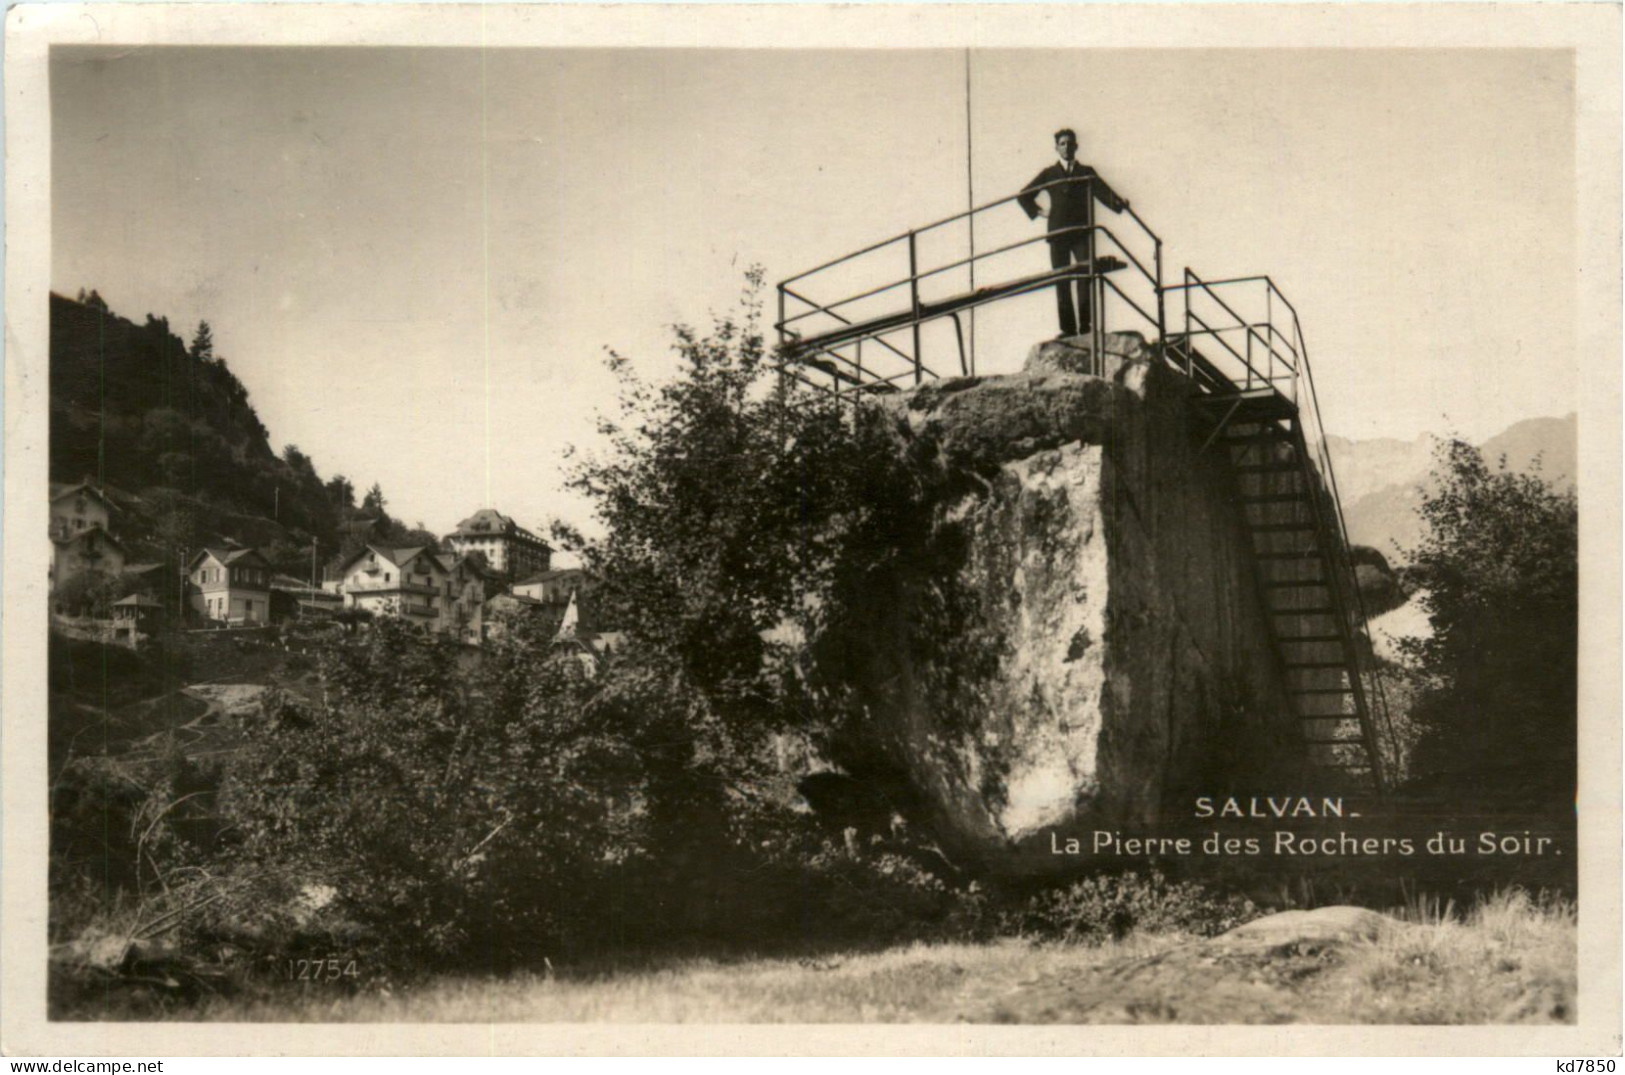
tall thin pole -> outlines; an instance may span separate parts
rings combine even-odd
[[[972,211],[967,218],[969,229],[969,282],[972,293],[976,290],[976,261],[973,170],[973,151],[971,112],[971,52],[967,47],[964,59],[966,143],[967,208]],[[976,375],[976,308],[973,304],[970,311],[970,375]]]

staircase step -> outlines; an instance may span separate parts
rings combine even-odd
[[[1312,532],[1318,528],[1312,523],[1297,523],[1286,523],[1247,524],[1250,530],[1257,533]]]
[[[1279,552],[1281,551],[1263,552],[1255,553],[1255,558],[1263,560],[1279,560],[1283,561],[1300,560],[1314,560],[1323,559],[1324,555],[1318,547],[1310,550]]]
[[[1344,641],[1343,636],[1338,634],[1321,634],[1319,635],[1289,636],[1280,636],[1278,640],[1283,643],[1331,643]]]
[[[1240,447],[1251,445],[1289,443],[1292,438],[1289,432],[1282,430],[1277,430],[1272,432],[1229,436],[1224,438],[1224,443],[1231,446]]]
[[[1247,504],[1288,503],[1302,502],[1308,498],[1301,492],[1277,494],[1245,495],[1238,498],[1239,502]]]
[[[1286,688],[1286,693],[1296,695],[1351,695],[1353,691],[1352,687],[1339,687],[1337,688]],[[1300,719],[1341,719],[1346,715],[1340,714],[1335,715],[1305,716]],[[1346,719],[1356,719],[1356,714],[1348,714]]]
[[[1335,661],[1333,662],[1286,662],[1283,667],[1289,670],[1338,669],[1347,669],[1348,661]]]
[[[1323,579],[1310,579],[1308,580],[1292,580],[1270,581],[1263,584],[1266,589],[1297,589],[1319,587],[1325,587],[1329,584],[1329,580]]]
[[[1235,464],[1232,468],[1236,473],[1247,474],[1280,473],[1298,472],[1302,469],[1300,465],[1295,463],[1248,464]]]
[[[1338,610],[1332,607],[1314,607],[1310,608],[1282,609],[1269,610],[1271,615],[1319,615],[1336,614]]]
[[[1343,745],[1359,745],[1363,746],[1366,741],[1362,738],[1355,738],[1351,739],[1309,740],[1304,740],[1305,745],[1312,746]]]

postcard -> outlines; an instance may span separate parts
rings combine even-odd
[[[1619,1055],[1620,9],[1603,5],[604,6],[20,4],[8,14],[3,1040],[8,1055],[608,1052]]]

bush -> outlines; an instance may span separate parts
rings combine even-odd
[[[578,664],[518,644],[494,647],[480,671],[470,676],[458,667],[458,647],[385,618],[355,644],[333,643],[321,654],[326,701],[309,709],[276,695],[245,752],[233,762],[222,792],[221,812],[240,840],[234,855],[238,874],[258,877],[269,904],[309,890],[332,890],[325,917],[356,923],[380,943],[380,958],[390,962],[454,964],[479,956],[504,962],[541,954],[568,940],[579,920],[592,918],[610,875],[645,851],[642,768],[620,727],[619,714],[589,686]]]
[[[1032,896],[1024,905],[1001,916],[1001,931],[1065,943],[1098,944],[1120,939],[1133,932],[1163,933],[1176,932],[1202,936],[1217,935],[1259,916],[1260,912],[1245,896],[1219,896],[1197,882],[1172,882],[1158,870],[1143,876],[1134,872],[1093,877]]]
[[[1576,776],[1578,597],[1576,498],[1545,484],[1538,475],[1492,470],[1475,448],[1456,440],[1440,447],[1437,462],[1439,485],[1419,509],[1429,529],[1419,547],[1411,551],[1413,577],[1432,628],[1431,637],[1408,644],[1408,654],[1417,664],[1424,688],[1413,716],[1422,729],[1413,771],[1502,799],[1538,801],[1555,810],[1571,811]]]

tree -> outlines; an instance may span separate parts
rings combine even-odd
[[[1578,604],[1577,503],[1573,493],[1555,490],[1537,475],[1490,468],[1476,449],[1456,439],[1438,448],[1438,487],[1419,508],[1428,532],[1412,554],[1411,574],[1432,627],[1432,636],[1407,645],[1425,682],[1414,716],[1421,728],[1415,770],[1516,798],[1572,803],[1576,757]]]
[[[111,618],[113,602],[129,594],[135,587],[133,581],[126,577],[96,570],[83,570],[57,585],[52,596],[53,605],[66,614],[103,619]]]
[[[622,382],[619,416],[599,421],[612,449],[608,457],[584,459],[571,474],[570,485],[592,501],[607,533],[602,542],[581,545],[588,567],[601,579],[609,616],[637,637],[640,650],[667,653],[702,690],[743,699],[781,647],[763,639],[777,627],[829,607],[838,572],[861,567],[862,558],[880,548],[894,511],[911,498],[875,423],[852,419],[851,405],[779,380],[773,355],[760,335],[760,269],[752,271],[738,318],[722,320],[704,338],[686,326],[675,327],[678,376],[656,389],[638,379],[626,358],[611,354],[610,366]]]
[[[355,490],[353,484],[346,476],[339,474],[330,479],[326,482],[325,487],[330,503],[341,513],[345,513],[355,510]]]
[[[283,451],[283,459],[293,473],[303,482],[318,486],[321,484],[312,460],[294,444],[287,444]]]
[[[386,514],[386,499],[379,483],[375,482],[367,492],[362,502],[361,509],[364,513],[369,513],[382,517]]]
[[[201,320],[198,325],[188,351],[193,360],[201,362],[211,361],[214,357],[214,346],[212,336],[212,330],[207,320]]]
[[[395,619],[383,618],[356,644],[333,644],[320,656],[326,689],[321,704],[308,708],[275,698],[257,733],[232,765],[221,794],[222,812],[242,840],[241,857],[265,887],[329,884],[338,894],[334,910],[365,926],[381,945],[377,959],[422,969],[426,962],[526,960],[611,932],[596,923],[624,897],[627,869],[648,851],[640,809],[641,770],[614,705],[593,704],[594,689],[574,661],[547,659],[545,640],[527,636],[492,645],[474,674],[460,670],[458,649]]]

